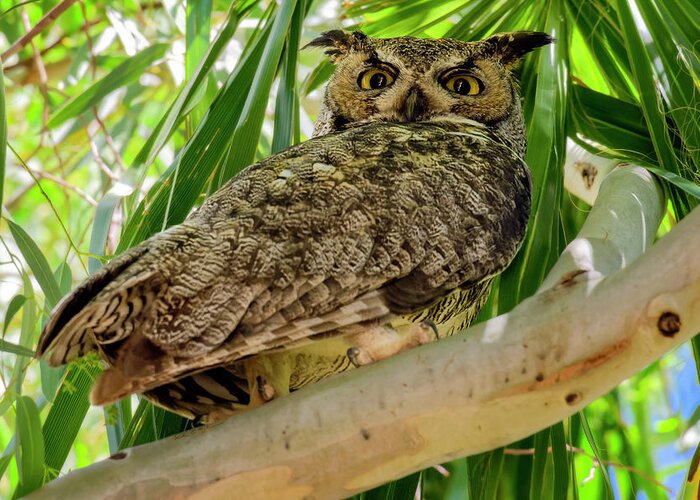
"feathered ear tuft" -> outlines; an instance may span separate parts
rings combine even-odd
[[[500,57],[503,64],[507,67],[512,67],[526,54],[542,46],[555,42],[555,39],[548,34],[543,32],[515,32],[496,34],[483,41],[492,46],[496,56]]]
[[[327,47],[325,54],[334,62],[341,60],[353,49],[359,49],[362,43],[368,36],[360,31],[349,32],[341,30],[332,30],[323,33],[303,47],[305,49],[308,47]]]

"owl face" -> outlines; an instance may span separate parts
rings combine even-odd
[[[409,37],[382,39],[368,37],[360,32],[350,33],[338,30],[325,33],[308,45],[328,47],[327,53],[336,65],[336,70],[329,82],[324,102],[315,131],[318,135],[374,121],[415,122],[462,119],[467,118],[490,126],[499,124],[520,111],[519,96],[512,72],[520,57],[534,48],[550,43],[553,39],[544,33],[519,32],[497,35],[474,43],[448,39],[420,39]]]

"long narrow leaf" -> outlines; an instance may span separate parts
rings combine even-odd
[[[273,139],[272,143],[271,152],[275,153],[292,145],[298,138],[295,133],[298,129],[298,96],[296,83],[297,61],[297,56],[299,49],[299,44],[305,11],[306,0],[299,0],[293,15],[285,49],[282,68],[282,74],[277,93]]]
[[[239,171],[253,162],[254,157],[265,114],[268,96],[277,70],[284,45],[285,36],[288,31],[297,2],[296,0],[283,0],[275,18],[271,32],[258,63],[253,82],[253,86],[247,97],[234,132],[229,153],[226,161],[219,170],[215,184],[217,188]]]
[[[552,427],[551,438],[552,452],[552,456],[554,467],[554,485],[553,494],[554,498],[566,498],[569,484],[569,477],[570,469],[568,452],[563,422],[560,422]]]
[[[206,53],[209,46],[209,38],[212,7],[212,0],[188,0],[186,4],[186,40],[185,75],[188,80],[195,74],[198,67]],[[195,125],[200,122],[207,108],[197,105],[190,112],[190,118]]]
[[[152,134],[137,155],[134,161],[135,165],[142,164],[149,165],[155,160],[156,156],[175,129],[175,124],[184,117],[184,111],[189,105],[191,100],[198,92],[210,70],[233,35],[243,15],[256,3],[251,0],[244,2],[236,2],[232,4],[226,22],[200,63],[192,78],[188,79],[172,105],[165,114]]]
[[[0,206],[2,206],[3,198],[6,163],[7,126],[6,113],[5,96],[3,68],[2,61],[0,61]]]
[[[528,126],[528,146],[526,160],[532,172],[533,182],[533,208],[525,243],[515,260],[502,276],[499,299],[499,311],[504,312],[511,309],[524,298],[534,293],[562,249],[563,243],[559,238],[559,212],[551,207],[559,207],[561,203],[563,176],[563,166],[566,148],[565,122],[568,85],[568,50],[566,37],[562,37],[553,44],[539,50],[537,69],[530,67],[530,74],[537,74],[536,88],[527,97],[531,104],[526,103],[526,110],[533,109],[526,118]],[[560,9],[560,1],[554,0],[547,12],[544,30],[553,35],[567,32],[566,20]]]
[[[88,396],[89,390],[100,371],[99,365],[93,360],[83,360],[70,366],[67,371],[42,428],[43,439],[46,445],[46,464],[48,468],[49,479],[55,477],[62,468],[78,433],[90,405]]]
[[[46,300],[47,309],[51,309],[61,298],[61,294],[53,273],[45,257],[31,237],[18,225],[9,220],[7,222],[10,230],[20,251],[33,273],[44,293]]]
[[[548,450],[550,438],[551,429],[547,428],[537,433],[534,439],[535,443],[534,448],[534,459],[531,476],[529,496],[530,500],[537,500],[543,497],[545,468],[549,454]]]
[[[31,281],[27,273],[23,273],[22,277],[24,284],[24,294],[27,299],[23,305],[22,310],[22,316],[20,334],[19,345],[30,350],[33,344],[36,331],[37,321],[36,301]],[[25,370],[31,358],[27,356],[19,355],[16,359],[12,374],[12,379],[15,385],[15,391],[17,395],[21,395],[22,391],[22,384],[25,374]],[[4,412],[4,408],[0,413],[1,416]]]
[[[19,311],[26,300],[25,296],[21,294],[17,294],[8,303],[3,324],[3,337],[7,331],[8,326],[18,311]]]
[[[186,216],[211,177],[212,173],[223,160],[231,140],[230,136],[224,133],[232,122],[238,121],[246,95],[241,89],[251,88],[257,64],[270,32],[268,27],[262,33],[222,88],[219,95],[192,137],[159,182],[152,187],[146,198],[138,207],[128,222],[117,249],[117,254],[143,240],[162,229],[163,225],[167,226],[181,222]],[[176,198],[178,202],[174,207],[169,201]]]
[[[21,356],[34,357],[34,352],[32,350],[17,344],[1,339],[0,340],[0,351],[15,354]]]
[[[498,487],[502,479],[502,472],[504,461],[504,448],[499,448],[489,453],[489,461],[485,479],[484,496],[485,499],[493,499],[497,498]]]
[[[155,62],[163,58],[169,47],[167,43],[159,43],[148,47],[122,63],[107,75],[84,91],[77,95],[66,103],[51,116],[47,124],[50,127],[55,127],[89,109],[100,102],[104,97],[115,90],[139,79],[144,72]]]
[[[27,396],[22,396],[17,399],[17,417],[16,421],[17,429],[16,434],[18,438],[17,453],[17,461],[19,480],[19,484],[14,497],[22,497],[41,486],[43,481],[44,463],[44,443],[42,434],[38,408],[32,399]]]
[[[649,54],[645,48],[640,31],[640,19],[635,17],[627,0],[617,0],[617,9],[627,50],[630,58],[636,62],[632,67],[632,75],[639,89],[645,89],[640,94],[640,102],[657,155],[660,167],[677,175],[681,175],[681,171],[671,142],[661,99],[658,94]],[[687,196],[681,191],[674,190],[671,194],[671,200],[678,217],[682,217],[690,211],[693,205],[688,200]]]
[[[610,499],[614,498],[613,489],[606,465],[589,425],[585,414],[583,411],[579,413],[581,425],[585,436],[596,458],[599,468],[602,473],[604,481],[604,485],[606,493],[606,497]]]
[[[692,47],[681,46],[674,40],[671,32],[664,21],[655,0],[636,0],[636,4],[649,30],[653,40],[653,45],[647,43],[646,47],[649,52],[653,50],[652,57],[663,62],[662,71],[656,66],[652,66],[658,82],[664,91],[664,96],[668,106],[670,116],[675,123],[677,131],[684,144],[684,148],[692,160],[696,169],[700,169],[700,83],[693,78],[691,65],[688,54],[692,52]]]

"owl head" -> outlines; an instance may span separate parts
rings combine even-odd
[[[450,39],[421,39],[410,37],[388,38],[371,38],[359,31],[351,32],[334,30],[322,34],[308,44],[313,47],[324,47],[336,68],[327,86],[325,96],[314,131],[316,136],[376,121],[401,122],[426,122],[448,120],[470,119],[490,127],[515,147],[524,149],[523,121],[517,83],[513,73],[521,57],[536,48],[550,43],[554,40],[544,32],[518,32],[498,34],[480,41],[468,42]]]

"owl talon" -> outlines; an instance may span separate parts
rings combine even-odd
[[[257,376],[256,381],[257,381],[258,389],[260,395],[265,402],[269,401],[275,398],[276,393],[273,387],[268,383],[260,376]]]
[[[356,347],[352,347],[347,350],[346,354],[349,361],[353,364],[355,368],[359,368],[361,365],[358,360],[359,357],[361,353],[359,349]]]
[[[431,320],[427,319],[422,321],[422,324],[429,327],[434,332],[436,340],[440,339],[438,328],[436,324]]]

